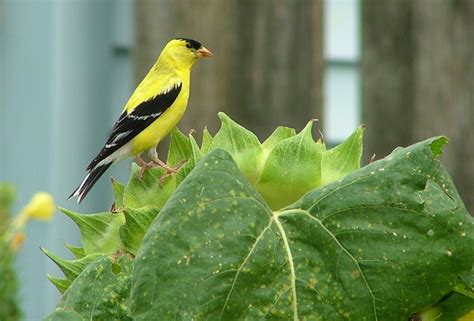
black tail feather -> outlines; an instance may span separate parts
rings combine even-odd
[[[70,199],[76,196],[78,197],[77,202],[80,203],[85,198],[89,191],[97,181],[104,173],[110,166],[113,163],[109,163],[101,166],[99,166],[92,170],[84,179],[81,183],[72,193],[68,198],[69,199]]]

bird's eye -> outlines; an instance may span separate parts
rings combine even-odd
[[[190,49],[191,48],[191,44],[190,43],[186,43],[186,47]]]

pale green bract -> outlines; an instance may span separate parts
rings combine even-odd
[[[205,129],[201,144],[177,130],[172,131],[168,162],[171,166],[187,159],[180,171],[161,185],[158,181],[164,170],[156,168],[147,171],[143,180],[138,180],[135,165],[127,186],[114,181],[115,212],[85,215],[64,211],[79,225],[84,247],[67,246],[76,256],[76,260],[63,260],[45,251],[65,273],[65,279],[50,278],[63,294],[63,298],[49,320],[115,320],[406,320],[418,311],[423,318],[443,310],[441,321],[454,321],[473,310],[472,267],[474,255],[473,220],[466,210],[448,174],[438,159],[447,138],[433,138],[406,148],[399,148],[387,157],[360,169],[363,130],[360,126],[348,139],[332,149],[327,149],[323,141],[312,138],[312,121],[298,134],[291,128],[279,127],[262,145],[255,135],[221,113],[222,128],[214,137]],[[457,313],[446,312],[455,305]]]

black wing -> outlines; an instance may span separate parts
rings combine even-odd
[[[115,124],[109,137],[106,143],[102,149],[90,164],[88,165],[87,170],[92,170],[97,164],[123,146],[136,136],[151,124],[173,104],[180,92],[182,87],[182,83],[177,83],[172,89],[138,105],[131,113],[123,112]]]

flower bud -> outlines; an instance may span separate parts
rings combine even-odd
[[[41,192],[37,192],[32,198],[25,208],[24,211],[29,218],[33,218],[39,220],[51,220],[55,210],[55,206],[53,197],[49,193]]]

